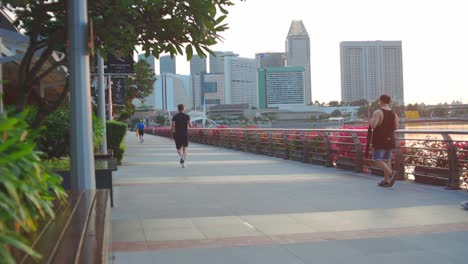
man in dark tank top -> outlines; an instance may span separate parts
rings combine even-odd
[[[390,107],[391,98],[387,95],[382,95],[379,99],[380,108],[373,113],[372,118],[370,115],[370,105],[368,111],[369,121],[370,125],[373,130],[372,140],[373,152],[373,159],[376,165],[384,171],[384,180],[378,184],[383,187],[389,187],[393,186],[396,176],[396,172],[392,170],[391,161],[392,153],[395,148],[395,136],[394,131],[398,129],[399,119],[395,112]]]

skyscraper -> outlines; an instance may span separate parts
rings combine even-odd
[[[304,103],[311,103],[311,83],[310,60],[310,41],[308,33],[302,21],[300,20],[293,20],[290,27],[286,40],[286,66],[295,66],[304,67],[305,71],[305,99]]]
[[[342,101],[349,102],[365,99],[370,102],[377,100],[381,94],[387,94],[391,96],[393,101],[404,105],[403,79],[402,52],[402,45],[401,41],[350,41],[340,43],[341,69],[341,87]]]
[[[286,64],[286,54],[283,52],[266,52],[264,53],[257,53],[255,57],[256,57],[256,60],[257,68],[278,67],[284,67]]]
[[[193,98],[193,103],[194,107],[201,110],[205,99],[207,105],[211,105],[224,104],[225,95],[224,82],[224,74],[205,74],[200,74],[192,76]]]
[[[249,104],[252,106],[258,106],[257,73],[255,59],[237,57],[229,56],[225,56],[224,59],[225,67],[224,65],[225,95],[225,104]]]
[[[190,75],[194,75],[202,73],[207,73],[207,69],[206,58],[201,58],[201,57],[197,55],[193,55],[192,59],[190,61]]]
[[[214,57],[211,53],[209,57],[210,61],[210,72],[211,74],[215,74],[224,73],[224,57],[227,56],[239,56],[230,51],[222,52],[224,51],[216,51],[212,52],[215,54]]]
[[[160,59],[160,73],[162,74],[167,73],[176,74],[176,62],[175,57],[167,56],[161,56]]]
[[[186,75],[164,74],[157,76],[155,96],[155,108],[167,111],[177,111],[178,104],[183,104],[189,110],[192,106],[192,93],[190,85],[190,76]]]
[[[264,109],[270,107],[275,107],[281,105],[304,105],[305,89],[305,76],[303,67],[270,67],[266,68],[260,68],[258,72],[258,84],[259,90],[258,94],[259,102],[259,108]]]

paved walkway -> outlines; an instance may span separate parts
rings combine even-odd
[[[380,188],[376,186],[379,178],[335,169],[201,145],[191,144],[186,168],[180,167],[173,142],[163,138],[147,135],[144,144],[139,144],[132,132],[127,138],[127,151],[123,164],[114,176],[116,207],[111,210],[112,234],[114,262],[119,264],[172,263],[235,264],[246,263],[291,264],[299,263],[468,263],[468,211],[461,210],[458,202],[468,199],[468,193],[398,181],[393,188]]]

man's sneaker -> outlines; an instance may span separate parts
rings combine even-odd
[[[182,163],[182,168],[185,168],[185,163]]]
[[[184,164],[184,161],[181,157],[180,162],[180,164]]]
[[[378,185],[378,186],[383,187],[390,187],[393,185],[391,185],[384,180],[382,180]]]

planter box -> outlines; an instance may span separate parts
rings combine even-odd
[[[108,160],[95,160],[95,169],[96,189],[110,189],[111,206],[113,207],[113,199],[112,172],[117,170],[117,162],[112,159]],[[70,190],[71,186],[70,171],[55,171],[55,173],[61,176],[63,180],[61,186],[66,190]]]
[[[440,186],[447,186],[448,182],[448,169],[438,168],[430,168],[419,166],[415,166],[415,168],[413,174],[415,178],[415,182],[433,185]]]

